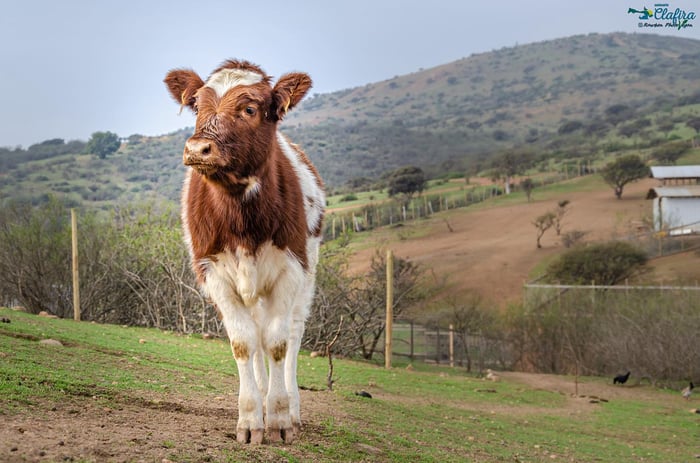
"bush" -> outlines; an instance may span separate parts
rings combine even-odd
[[[662,164],[673,164],[684,154],[692,148],[688,141],[673,141],[658,147],[651,152],[651,157]]]
[[[697,298],[686,290],[663,290],[632,288],[615,291],[582,286],[561,291],[529,289],[526,304],[511,307],[507,313],[507,320],[510,328],[509,337],[515,356],[515,367],[549,373],[612,375],[629,369],[636,381],[646,377],[653,383],[666,384],[670,381],[694,377],[698,374],[700,365],[695,340],[700,324],[700,306]]]
[[[586,232],[578,230],[573,230],[562,235],[562,243],[565,248],[570,248],[577,244],[579,244],[583,238],[585,236]]]
[[[619,241],[585,246],[579,246],[561,255],[559,259],[549,265],[547,271],[548,281],[559,282],[563,284],[589,284],[593,282],[598,285],[613,285],[645,269],[647,258],[645,253],[629,243]]]

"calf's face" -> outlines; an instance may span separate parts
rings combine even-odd
[[[173,98],[184,107],[190,108],[196,115],[195,133],[186,142],[183,154],[183,162],[203,175],[214,178],[221,175],[233,175],[240,178],[250,175],[264,164],[270,151],[270,145],[274,142],[277,123],[301,100],[311,87],[311,80],[308,75],[301,73],[284,74],[273,87],[268,76],[258,67],[245,61],[228,61],[212,73],[205,83],[193,70],[179,69],[170,71],[165,78],[165,82]]]

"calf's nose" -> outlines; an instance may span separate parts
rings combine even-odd
[[[191,139],[186,140],[183,156],[184,164],[186,165],[197,164],[202,162],[212,155],[213,147],[210,141],[199,139]]]

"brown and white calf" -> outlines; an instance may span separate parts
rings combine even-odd
[[[322,183],[316,170],[302,151],[278,132],[277,124],[307,93],[313,83],[305,73],[283,74],[272,87],[271,80],[259,67],[248,62],[231,60],[224,63],[204,81],[193,70],[177,69],[166,74],[165,83],[176,102],[194,111],[197,119],[194,134],[184,144],[183,163],[188,166],[182,198],[182,217],[185,239],[200,286],[219,311],[228,335],[240,378],[238,408],[237,441],[262,443],[264,428],[269,441],[291,442],[301,429],[300,402],[296,376],[298,352],[313,296],[325,201]],[[265,366],[265,357],[269,367],[269,378]]]

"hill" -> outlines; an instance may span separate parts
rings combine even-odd
[[[584,240],[588,242],[621,239],[637,235],[640,224],[649,223],[652,204],[646,197],[649,188],[658,185],[658,180],[647,179],[628,185],[621,200],[616,199],[612,191],[599,176],[589,176],[560,183],[548,188],[536,189],[529,203],[522,192],[488,200],[481,205],[447,211],[419,221],[409,222],[398,228],[386,227],[369,234],[363,234],[354,245],[353,271],[363,273],[377,247],[390,247],[397,256],[419,263],[434,274],[438,281],[445,281],[446,287],[442,296],[463,296],[469,292],[479,294],[486,303],[500,308],[523,297],[523,284],[538,276],[544,269],[543,265],[565,250],[561,237],[551,230],[544,235],[541,249],[536,248],[536,230],[532,223],[536,217],[555,208],[560,200],[570,200],[570,210],[564,218],[563,232],[579,231],[585,233]],[[650,267],[655,271],[646,277],[648,281],[675,282],[694,285],[700,280],[699,254],[693,251],[682,255],[650,261]]]
[[[93,461],[214,461],[395,462],[402,461],[439,462],[550,461],[690,461],[697,452],[697,415],[688,412],[697,406],[682,399],[677,390],[660,390],[647,385],[613,386],[609,378],[573,377],[501,372],[497,383],[466,375],[461,368],[426,367],[384,369],[373,365],[340,359],[334,360],[334,390],[324,390],[329,361],[321,357],[300,356],[299,371],[304,429],[294,445],[240,445],[235,440],[235,421],[237,414],[235,365],[227,342],[155,330],[52,319],[0,308],[0,317],[8,322],[0,324],[0,461]],[[46,337],[62,342],[62,346],[39,344]],[[372,393],[372,400],[354,395],[360,389]]]
[[[641,119],[642,132],[650,132],[650,113],[682,104],[678,99],[687,98],[698,91],[697,77],[700,73],[700,41],[654,35],[621,34],[594,34],[513,47],[471,56],[458,61],[385,81],[309,99],[286,122],[288,131],[308,152],[329,184],[341,185],[352,177],[376,177],[385,171],[412,164],[424,167],[433,175],[452,170],[468,170],[475,172],[487,167],[493,155],[512,147],[527,148],[547,157],[561,156],[570,159],[591,156],[619,139],[611,136],[626,124]]]
[[[590,162],[621,150],[651,147],[673,137],[688,138],[693,132],[684,122],[697,115],[700,92],[696,82],[700,71],[700,41],[655,35],[618,33],[580,36],[501,49],[377,83],[309,98],[284,121],[281,128],[308,152],[330,189],[344,188],[350,180],[365,177],[375,181],[385,172],[409,164],[420,166],[433,178],[449,172],[460,174],[486,171],[495,157],[512,148],[536,153],[540,168],[551,168],[550,163]],[[102,207],[142,201],[177,201],[184,172],[179,154],[191,128],[158,137],[129,136],[118,153],[103,160],[82,153],[85,144],[53,139],[25,150],[0,148],[0,201],[19,197],[37,202],[54,193],[75,203]]]

